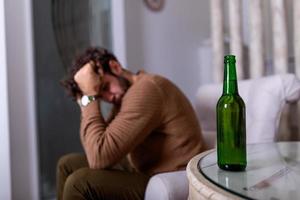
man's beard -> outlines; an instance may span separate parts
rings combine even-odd
[[[123,93],[120,97],[121,98],[117,100],[119,101],[114,101],[113,104],[118,105],[120,105],[124,96],[131,85],[129,81],[130,80],[128,80],[124,77],[120,76],[116,76],[116,77],[119,81],[121,89],[122,87]]]
[[[128,80],[125,78],[121,76],[119,76],[117,77],[120,82],[120,85],[124,91],[126,94],[126,92],[130,86],[131,85],[129,81],[130,80]]]

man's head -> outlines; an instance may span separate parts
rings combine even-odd
[[[88,48],[85,52],[78,57],[69,72],[68,77],[61,83],[66,89],[70,96],[72,96],[74,100],[83,94],[74,79],[75,74],[81,69],[88,64],[92,66],[95,73],[102,77],[102,81],[101,88],[98,94],[102,99],[110,103],[119,104],[121,103],[122,98],[126,92],[130,84],[130,83],[124,75],[124,71],[117,59],[112,53],[105,49],[101,48]],[[102,74],[99,73],[101,70]]]
[[[118,61],[112,60],[110,61],[109,62],[110,72],[104,72],[100,91],[100,97],[104,100],[110,103],[116,104],[120,104],[122,100],[122,99],[130,85],[130,83],[123,74],[124,72],[121,66]]]

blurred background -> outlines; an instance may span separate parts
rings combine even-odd
[[[103,46],[113,51],[123,65],[134,72],[143,69],[149,72],[163,75],[176,83],[193,103],[199,86],[216,81],[213,67],[212,30],[212,12],[211,1],[203,0],[190,0],[186,1],[178,0],[89,0],[0,0],[0,90],[2,94],[0,101],[1,112],[0,117],[0,157],[2,161],[0,166],[0,199],[55,199],[55,171],[56,163],[60,156],[70,152],[83,152],[79,139],[79,107],[67,97],[59,83],[65,75],[75,56],[88,46]],[[263,11],[264,29],[263,41],[264,51],[264,70],[261,76],[265,76],[276,73],[273,62],[272,25],[271,5],[269,0],[261,0],[261,6]],[[286,72],[295,73],[293,14],[293,0],[283,0],[285,11],[285,25],[287,29],[287,42],[288,48]],[[250,44],[249,11],[249,0],[239,0],[241,7],[242,35],[244,52],[247,52]],[[224,54],[230,53],[229,44],[230,40],[228,0],[224,0],[221,5],[224,15],[222,27],[223,31]],[[248,65],[248,57],[244,56],[244,66]],[[294,126],[294,133],[299,134],[299,129]],[[108,105],[103,105],[104,109],[109,110]],[[293,123],[299,125],[298,118]]]

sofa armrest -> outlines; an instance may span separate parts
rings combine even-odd
[[[152,177],[151,178],[147,186],[145,196],[145,200],[186,200],[188,197],[188,181],[185,170],[181,170],[183,171],[179,171],[163,173],[157,174]]]

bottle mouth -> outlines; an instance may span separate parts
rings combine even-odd
[[[233,55],[225,55],[224,58],[224,63],[235,63],[236,61],[235,56]]]

